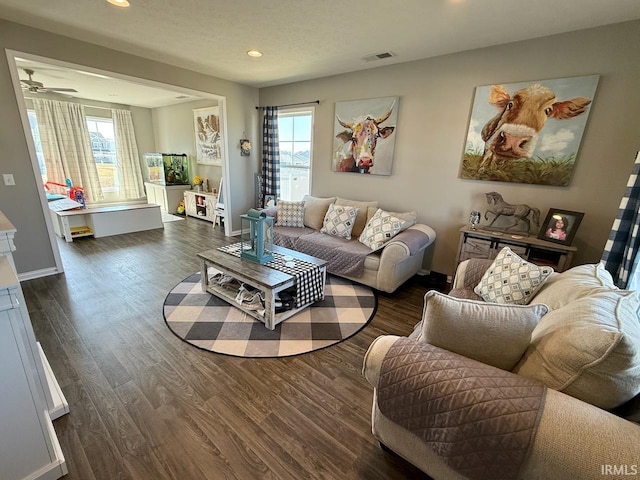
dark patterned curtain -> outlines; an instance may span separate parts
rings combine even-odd
[[[638,152],[633,169],[628,181],[626,191],[620,203],[619,209],[603,253],[602,261],[605,267],[611,274],[618,288],[630,288],[632,278],[639,260],[638,253],[640,246],[640,165],[640,152]]]
[[[262,168],[262,198],[264,199],[266,195],[272,195],[277,199],[280,195],[280,160],[279,149],[278,126],[278,107],[263,107],[264,111],[263,130],[263,145]]]

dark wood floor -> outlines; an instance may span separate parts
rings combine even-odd
[[[22,283],[34,329],[70,405],[71,413],[53,422],[69,468],[68,479],[292,479],[418,479],[427,477],[403,460],[380,450],[370,431],[371,388],[361,374],[363,355],[375,337],[382,334],[408,334],[421,315],[423,295],[428,288],[428,279],[416,277],[392,295],[378,294],[379,304],[374,320],[356,336],[331,348],[299,356],[279,359],[245,359],[214,354],[196,349],[174,336],[163,323],[162,302],[172,287],[200,268],[195,253],[214,247],[226,239],[207,222],[192,218],[165,224],[165,229],[97,239],[83,238],[68,244],[60,241],[65,273]]]

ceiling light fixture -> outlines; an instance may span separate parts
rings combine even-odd
[[[248,55],[255,58],[261,57],[263,55],[260,51],[256,50],[249,50],[248,52],[247,50],[247,55]]]
[[[107,0],[107,2],[113,5],[120,7],[126,7],[130,6],[129,1],[127,0]]]

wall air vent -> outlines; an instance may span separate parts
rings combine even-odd
[[[362,58],[363,61],[366,62],[376,61],[396,56],[396,54],[392,52],[383,52],[381,53],[373,54]]]

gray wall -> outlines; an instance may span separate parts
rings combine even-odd
[[[170,153],[186,153],[190,161],[190,175],[191,179],[196,175],[209,179],[211,187],[218,187],[222,172],[222,167],[197,164],[196,161],[193,120],[193,109],[217,105],[217,100],[208,99],[153,109],[153,118],[155,142],[159,152]]]
[[[42,31],[11,22],[0,20],[0,48],[19,51],[141,78],[225,96],[227,100],[227,119],[231,146],[246,134],[257,145],[257,121],[258,89],[153,61]],[[4,55],[0,60],[0,142],[3,151],[0,160],[0,173],[13,173],[17,187],[6,187],[0,183],[0,208],[18,230],[15,240],[17,250],[14,256],[18,272],[22,273],[54,268],[55,262],[37,192],[39,182],[34,175],[7,61]],[[239,228],[239,214],[245,212],[253,204],[253,177],[248,172],[257,171],[257,159],[253,157],[240,157],[239,152],[231,149],[229,178],[232,195],[226,202],[231,209],[232,228]]]
[[[573,263],[595,262],[599,260],[633,164],[635,153],[640,147],[638,79],[640,75],[640,57],[636,50],[640,43],[640,20],[610,26],[476,50],[429,59],[269,88],[260,89],[260,105],[278,105],[320,99],[321,103],[316,109],[314,140],[312,194],[318,196],[338,195],[359,200],[378,199],[381,206],[394,211],[416,209],[419,221],[434,227],[438,235],[431,270],[449,274],[454,272],[460,226],[466,223],[471,209],[486,210],[485,192],[497,190],[511,203],[525,203],[540,208],[543,218],[550,207],[585,212],[585,216],[574,241],[579,250]],[[475,86],[599,74],[600,80],[570,186],[556,187],[464,180],[458,178]],[[334,102],[386,96],[400,96],[395,158],[391,176],[372,176],[331,172]]]
[[[240,215],[254,206],[253,173],[258,171],[259,159],[255,149],[249,158],[240,155],[240,138],[250,138],[252,145],[258,145],[258,116],[256,112],[257,98],[253,97],[227,99],[226,104],[227,113],[229,173],[223,172],[223,167],[198,164],[196,162],[193,120],[193,109],[202,108],[216,105],[216,99],[204,99],[186,103],[153,109],[154,138],[158,151],[170,153],[185,153],[189,156],[191,177],[198,175],[210,180],[210,188],[217,188],[222,175],[231,185],[232,212],[231,219],[231,231],[240,232]],[[240,111],[240,116],[232,116],[229,112],[233,110]],[[240,108],[232,102],[242,102]],[[225,198],[225,208],[230,206]]]

